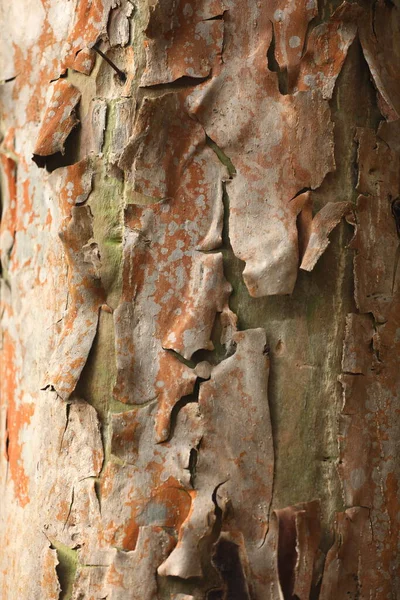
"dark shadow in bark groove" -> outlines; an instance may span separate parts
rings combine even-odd
[[[272,35],[271,42],[269,48],[267,52],[267,63],[269,71],[277,73],[278,84],[279,90],[282,95],[288,95],[288,76],[287,69],[281,69],[276,59],[275,52],[275,47],[276,43],[275,38],[275,33],[273,23],[271,22],[272,31]]]
[[[225,586],[225,591],[217,590],[212,590],[208,595],[208,600],[250,600],[246,578],[243,569],[240,556],[239,547],[233,542],[222,536],[215,546],[212,558],[212,563],[220,574]]]
[[[48,156],[42,156],[33,154],[32,159],[39,168],[45,168],[50,173],[56,169],[74,164],[79,160],[77,151],[79,146],[80,130],[79,124],[78,122],[67,138],[64,145],[64,153],[58,152]]]

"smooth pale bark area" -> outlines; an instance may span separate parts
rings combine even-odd
[[[400,288],[399,112],[400,108],[400,7],[397,1],[255,0],[18,0],[0,7],[4,35],[0,42],[1,160],[0,539],[0,596],[6,600],[390,600],[400,594],[399,402]]]

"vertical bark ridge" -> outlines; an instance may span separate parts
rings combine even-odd
[[[399,288],[397,284],[399,168],[399,8],[392,2],[343,1],[161,0],[132,4],[129,0],[15,1],[1,11],[5,33],[0,45],[1,158],[1,292],[0,435],[1,537],[6,550],[0,558],[0,595],[6,600],[173,600],[390,598],[399,591],[398,420]]]

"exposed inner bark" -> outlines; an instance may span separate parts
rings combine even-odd
[[[0,534],[5,550],[0,557],[0,596],[6,600],[318,600],[395,597],[400,588],[398,419],[399,293],[400,220],[399,213],[400,10],[395,2],[316,0],[154,0],[133,4],[128,0],[80,0],[76,2],[17,0],[0,11],[5,37],[0,41],[1,165],[1,209],[0,484],[2,499]]]

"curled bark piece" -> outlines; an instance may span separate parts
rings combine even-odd
[[[225,280],[223,272],[223,259],[221,253],[209,254],[196,253],[193,258],[190,281],[185,298],[185,308],[176,317],[171,319],[171,330],[165,337],[163,341],[163,347],[175,350],[185,358],[189,360],[198,349],[213,349],[210,339],[216,313],[222,311],[226,305],[232,289],[230,284]],[[203,324],[199,328],[199,322]]]
[[[371,526],[369,509],[364,507],[352,507],[341,513],[337,513],[336,534],[335,543],[328,553],[326,560],[320,595],[320,600],[330,600],[334,598],[359,597],[368,596],[372,590],[379,588],[379,573],[376,567],[374,555],[369,549],[373,541],[373,532]],[[379,590],[376,597],[383,598]]]
[[[145,46],[146,56],[146,68],[141,79],[141,86],[147,86],[171,82],[181,77],[186,76],[201,78],[208,76],[214,63],[221,58],[224,26],[223,20],[214,18],[223,15],[224,9],[221,0],[212,1],[208,0],[195,1],[179,0],[175,2],[171,0],[158,0],[150,6],[148,23],[145,31],[147,38]]]
[[[229,306],[225,306],[221,313],[220,317],[221,329],[222,327],[220,342],[225,346],[227,354],[232,354],[234,350],[235,346],[233,339],[234,334],[237,332],[237,315],[231,310],[230,310]]]
[[[66,316],[64,317],[62,332],[52,357],[44,385],[55,389],[60,397],[66,400],[75,388],[80,375],[85,364],[96,333],[99,309],[104,301],[104,294],[99,277],[97,265],[99,258],[97,244],[91,241],[93,235],[91,210],[88,206],[74,206],[71,210],[71,217],[64,219],[60,234],[65,250],[69,266],[69,304]]]
[[[319,501],[306,502],[273,511],[270,520],[268,533],[264,544],[254,556],[252,564],[257,576],[253,580],[253,589],[256,598],[264,598],[269,593],[272,600],[278,600],[295,597],[301,600],[309,600],[312,587],[313,576],[321,534],[320,513]]]
[[[329,106],[319,93],[310,92],[281,96],[275,74],[268,70],[265,58],[272,36],[269,8],[266,4],[247,3],[239,15],[231,19],[224,52],[225,59],[221,68],[210,81],[204,83],[188,93],[186,101],[189,112],[204,126],[205,131],[229,159],[236,169],[236,174],[227,185],[230,209],[229,222],[229,236],[235,255],[246,263],[243,276],[250,295],[257,297],[268,295],[293,293],[298,271],[298,244],[296,222],[297,213],[292,208],[291,201],[301,190],[318,188],[327,173],[334,169],[332,129]],[[308,122],[310,110],[314,116],[313,130],[301,124]],[[239,45],[235,44],[238,38],[247,40]],[[254,114],[258,115],[256,128]]]
[[[313,205],[312,192],[309,191],[296,197],[293,201],[297,203],[297,202],[301,201],[300,210],[297,217],[298,240],[299,254],[300,262],[304,256],[311,234],[313,215]]]
[[[177,546],[158,571],[160,575],[172,575],[187,578],[202,575],[200,548],[202,541],[210,537],[215,518],[215,502],[225,517],[222,524],[222,531],[242,534],[249,560],[263,542],[267,525],[270,498],[272,489],[273,453],[267,397],[268,359],[264,351],[266,343],[265,332],[259,329],[234,333],[233,340],[237,345],[236,353],[222,362],[212,371],[211,378],[200,386],[199,406],[203,424],[203,434],[197,461],[195,491],[191,510],[180,531]],[[218,463],[214,462],[216,454],[219,458]]]
[[[295,505],[295,515],[294,515],[296,535],[296,562],[294,572],[294,579],[293,594],[301,600],[308,600],[310,596],[314,570],[321,535],[320,512],[320,508],[318,500],[312,502]]]
[[[140,404],[159,398],[158,441],[168,438],[170,412],[177,401],[192,392],[196,376],[191,369],[164,348],[172,349],[189,359],[197,349],[211,349],[210,336],[216,313],[224,310],[231,287],[224,279],[221,254],[205,254],[201,251],[214,249],[221,243],[222,221],[222,185],[223,167],[208,146],[203,129],[185,114],[182,104],[174,94],[152,99],[146,98],[139,112],[133,135],[119,162],[127,177],[130,198],[139,204],[128,204],[125,215],[123,301],[114,313],[116,337],[116,353],[118,373],[114,397],[123,402]]]
[[[96,332],[99,308],[104,299],[99,277],[99,254],[97,245],[92,239],[92,215],[89,207],[83,205],[91,194],[94,171],[91,159],[87,158],[73,165],[55,170],[49,178],[49,182],[58,200],[62,220],[62,227],[59,234],[64,246],[69,266],[69,284],[70,301],[60,337],[51,359],[45,384],[52,386],[63,399],[67,399],[74,389],[87,358]]]
[[[49,102],[46,109],[33,153],[39,156],[48,156],[58,152],[64,153],[64,145],[67,138],[72,130],[79,122],[75,115],[75,108],[81,98],[81,94],[79,90],[65,80],[61,79],[50,86],[51,94]]]
[[[17,171],[16,161],[0,152],[0,162],[4,192],[4,197],[2,209],[2,214],[0,222],[0,258],[3,268],[6,269],[11,250],[14,244],[15,234],[17,223],[17,181],[16,177]]]
[[[254,597],[261,600],[266,597],[272,600],[282,600],[283,596],[279,579],[278,562],[278,549],[279,533],[278,520],[274,510],[270,516],[269,521],[268,532],[264,541],[258,552],[254,552],[251,557],[251,568],[254,575],[251,584]]]
[[[353,209],[353,204],[349,202],[339,202],[335,203],[329,202],[318,212],[312,221],[310,235],[306,249],[301,263],[300,268],[306,271],[311,271],[320,257],[328,246],[330,242],[328,238],[329,234],[345,215],[349,214]]]
[[[358,5],[344,2],[332,16],[330,20],[313,28],[307,41],[307,45],[304,55],[301,60],[297,88],[300,92],[312,89],[318,89],[325,99],[331,99],[336,80],[341,70],[349,48],[355,38],[357,31],[357,17],[361,10]]]
[[[301,59],[309,23],[318,13],[318,4],[316,0],[312,0],[308,2],[293,2],[290,0],[278,0],[275,4],[272,22],[275,38],[275,57],[280,69],[287,72],[288,82],[288,90],[293,91],[294,84],[296,80]]]
[[[195,493],[190,511],[185,522],[182,525],[179,534],[177,545],[171,554],[158,569],[159,576],[173,576],[185,579],[193,577],[203,577],[203,572],[201,562],[200,545],[203,540],[210,538],[216,518],[215,515],[215,507],[210,494],[207,498],[203,493]]]
[[[71,217],[73,206],[84,204],[88,198],[92,190],[92,185],[94,173],[94,167],[91,158],[86,158],[74,164],[56,169],[49,177],[49,182],[52,190],[58,201],[58,204],[62,218],[66,218]]]

